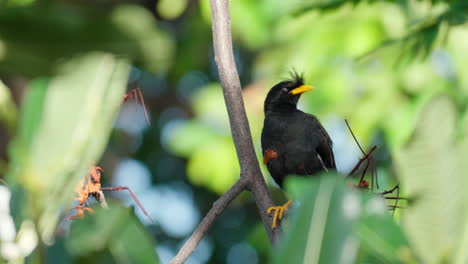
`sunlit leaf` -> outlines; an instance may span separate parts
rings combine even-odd
[[[107,142],[113,121],[120,106],[127,82],[129,67],[127,63],[108,54],[96,53],[83,56],[63,64],[60,68],[60,74],[46,81],[33,82],[28,91],[26,102],[22,112],[18,135],[12,144],[11,163],[8,173],[8,182],[21,184],[30,195],[22,206],[23,211],[27,208],[26,217],[31,217],[38,220],[38,225],[42,238],[49,241],[53,233],[58,219],[59,209],[65,205],[70,205],[74,195],[73,190],[80,178],[85,176],[88,170],[99,158],[102,153]]]
[[[426,105],[419,120],[411,141],[405,148],[396,153],[397,170],[402,184],[407,189],[407,194],[416,200],[403,213],[402,222],[412,246],[416,251],[417,255],[423,262],[430,263],[453,260],[454,255],[458,248],[460,241],[466,234],[464,230],[467,217],[468,201],[465,189],[468,183],[466,179],[467,169],[465,165],[466,144],[456,144],[455,133],[456,117],[454,105],[448,97],[438,96]]]
[[[14,132],[16,128],[17,113],[17,109],[12,99],[10,90],[8,88],[4,83],[0,81],[0,123],[4,123],[5,127],[9,130],[10,134]]]
[[[207,144],[199,146],[197,150],[194,152],[189,161],[187,169],[188,177],[193,184],[207,187],[220,194],[224,193],[238,178],[240,171],[234,146],[230,138],[219,138],[221,139],[213,140]]]
[[[187,0],[163,0],[157,2],[157,9],[161,16],[167,19],[173,19],[178,17],[183,13],[187,6],[188,2]]]
[[[219,135],[215,133],[207,127],[196,121],[193,120],[189,121],[178,121],[171,130],[167,138],[169,146],[172,151],[178,155],[185,157],[189,157],[202,145],[208,144],[213,141],[217,137],[219,137]]]
[[[199,120],[203,122],[206,125],[212,128],[220,133],[226,133],[226,134],[230,132],[229,122],[226,107],[224,101],[223,92],[221,86],[218,84],[211,84],[201,89],[194,95],[192,103],[195,112]]]

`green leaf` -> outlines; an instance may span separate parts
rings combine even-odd
[[[277,251],[273,252],[273,263],[397,263],[409,260],[413,257],[404,232],[388,213],[385,201],[376,194],[359,192],[347,186],[341,176],[333,174],[325,174],[316,178],[292,178],[287,181],[287,191],[299,201],[297,208],[293,209],[290,223],[282,221],[285,232]]]
[[[0,122],[4,123],[5,126],[10,134],[14,134],[16,127],[17,113],[17,109],[15,103],[13,102],[9,88],[1,81],[0,82]]]
[[[468,152],[466,139],[458,145],[455,140],[456,113],[454,105],[448,97],[439,96],[430,101],[423,110],[410,144],[396,154],[397,171],[402,183],[406,190],[409,197],[415,200],[402,214],[402,224],[417,255],[424,263],[452,262],[454,257],[467,249],[460,248],[460,241],[466,239],[468,229],[465,223],[467,222],[468,198],[466,191],[468,184],[466,176],[468,172],[465,159]]]
[[[201,123],[194,120],[190,120],[188,121],[179,121],[170,132],[167,139],[170,149],[175,153],[183,157],[189,157],[201,147],[199,146],[207,145],[215,139],[220,136]]]
[[[359,196],[355,193],[347,190],[343,180],[337,175],[331,174],[312,179],[300,178],[292,179],[287,182],[288,192],[299,199],[299,207],[292,213],[294,214],[278,249],[273,254],[273,263],[344,263],[345,258],[351,264],[357,252],[358,242],[352,234],[353,225],[358,218],[360,207]]]
[[[61,65],[58,75],[47,82],[41,81],[32,83],[28,90],[24,108],[22,112],[18,135],[10,147],[10,157],[11,163],[8,173],[8,183],[21,185],[28,193],[28,198],[24,200],[21,209],[26,211],[25,215],[38,221],[37,225],[43,238],[47,241],[52,238],[59,215],[59,209],[66,205],[70,205],[74,195],[73,190],[79,180],[87,174],[88,168],[98,161],[104,150],[126,87],[129,70],[128,63],[109,54],[95,53],[79,57]]]
[[[412,258],[408,242],[404,233],[400,225],[393,220],[391,216],[387,212],[386,204],[372,193],[371,195],[363,195],[363,200],[362,204],[364,209],[356,227],[356,232],[360,241],[360,253],[358,257],[358,263],[363,263],[367,259],[371,258],[381,263],[398,263]]]
[[[187,6],[188,2],[187,0],[163,0],[157,2],[157,9],[161,16],[167,19],[174,19],[178,17],[183,13]]]
[[[87,215],[84,219],[78,220],[73,220],[70,236],[66,243],[67,248],[72,255],[79,256],[84,256],[107,249],[108,247],[116,263],[159,263],[155,248],[155,243],[144,227],[134,215],[130,209],[115,205],[111,205],[110,209],[99,208],[94,215]]]
[[[25,99],[25,103],[22,109],[20,124],[19,138],[23,140],[25,146],[31,146],[34,136],[41,121],[42,117],[46,93],[47,92],[48,80],[44,78],[36,79],[30,82],[28,92]]]
[[[207,187],[219,194],[221,194],[228,190],[231,185],[238,179],[240,171],[235,152],[235,148],[231,139],[227,137],[223,138],[215,138],[208,144],[199,147],[192,155],[187,166],[187,172],[189,181],[196,185]],[[213,153],[217,153],[214,156]]]

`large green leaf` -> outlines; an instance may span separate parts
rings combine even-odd
[[[59,209],[70,205],[74,195],[73,189],[80,179],[86,175],[88,168],[98,160],[104,150],[118,109],[121,103],[128,79],[129,67],[127,63],[108,54],[95,53],[84,56],[78,57],[62,65],[57,76],[47,81],[36,81],[29,87],[21,115],[18,135],[10,147],[10,155],[11,163],[8,174],[8,182],[14,185],[21,185],[29,196],[15,209],[24,211],[22,218],[32,218],[36,220],[43,239],[48,240],[52,238],[59,214]],[[12,198],[21,199],[19,194]]]
[[[352,236],[352,230],[354,222],[358,219],[360,207],[360,202],[357,193],[347,191],[343,180],[339,179],[337,175],[323,175],[323,177],[309,180],[305,178],[292,179],[288,184],[288,193],[292,193],[293,196],[299,197],[299,205],[297,209],[293,211],[294,215],[289,226],[286,231],[277,251],[273,253],[273,263],[351,263],[355,256],[358,248],[358,244],[356,238]]]
[[[402,219],[405,230],[412,245],[421,261],[425,263],[436,263],[447,262],[454,263],[453,259],[464,260],[457,263],[466,263],[467,257],[466,253],[467,229],[468,196],[466,191],[468,184],[466,159],[468,152],[466,133],[461,143],[456,141],[456,114],[454,105],[448,97],[439,96],[435,98],[427,104],[423,111],[410,144],[396,154],[397,171],[403,185],[407,191],[408,196],[413,197],[415,201],[403,213]],[[460,247],[464,244],[464,248]]]
[[[351,189],[339,175],[329,174],[316,178],[309,179],[305,178],[290,179],[287,183],[287,191],[299,200],[298,206],[292,212],[293,216],[289,224],[282,224],[286,232],[279,245],[279,249],[273,253],[273,263],[367,263],[371,260],[381,263],[398,263],[410,258],[411,254],[405,235],[399,225],[389,215],[384,200],[375,194],[365,194]]]

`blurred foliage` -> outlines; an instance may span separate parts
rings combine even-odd
[[[17,204],[13,211],[17,214],[16,220],[20,223],[26,219],[33,219],[37,222],[38,232],[44,241],[51,242],[59,219],[58,210],[64,205],[71,206],[70,195],[79,181],[87,175],[89,166],[93,165],[103,152],[126,85],[129,64],[108,54],[100,54],[96,53],[75,59],[63,64],[58,75],[48,80],[41,79],[31,82],[21,115],[17,136],[11,146],[10,158],[11,162],[7,176],[7,180],[14,191],[14,197],[24,197]]]
[[[287,233],[282,241],[278,251],[274,251],[274,263],[284,263],[289,261],[293,263],[342,263],[344,259],[351,259],[350,263],[355,262],[351,260],[356,253],[358,242],[351,237],[351,233],[353,225],[360,212],[360,201],[356,194],[350,193],[346,193],[344,184],[340,185],[337,184],[337,176],[333,175],[326,175],[326,177],[322,177],[313,184],[306,184],[311,181],[304,178],[299,178],[292,182],[287,182],[287,190],[289,194],[298,198],[300,209],[294,214],[294,218],[291,222],[291,226],[286,227]],[[301,195],[306,197],[296,197]]]
[[[185,224],[196,221],[183,214],[187,206],[202,216],[211,206],[213,201],[238,178],[239,169],[212,52],[209,1],[166,0],[142,1],[137,5],[115,1],[94,1],[54,0],[48,1],[6,0],[0,2],[0,73],[5,85],[0,85],[0,122],[8,132],[0,140],[10,141],[8,157],[0,152],[0,167],[7,167],[9,189],[12,195],[11,213],[15,223],[15,242],[30,241],[23,255],[36,248],[29,261],[41,262],[45,251],[49,260],[57,263],[156,262],[155,247],[163,264],[178,250],[186,234],[173,235],[165,225],[182,219]],[[466,101],[468,93],[468,55],[467,5],[464,0],[324,0],[316,1],[230,0],[235,56],[243,86],[243,94],[254,142],[260,158],[260,136],[263,120],[263,100],[270,87],[287,77],[292,68],[305,74],[306,81],[318,88],[302,96],[299,108],[319,116],[335,141],[339,171],[345,173],[358,157],[342,120],[347,117],[364,148],[377,144],[376,159],[382,188],[389,188],[400,180],[403,196],[411,198],[406,209],[397,210],[395,218],[388,216],[380,198],[352,191],[333,175],[310,180],[293,179],[286,193],[300,202],[291,212],[283,243],[278,250],[272,252],[250,195],[242,195],[221,217],[189,261],[193,263],[284,263],[293,259],[339,263],[414,263],[467,263],[468,229],[466,223],[465,166],[468,113]],[[146,186],[146,200],[152,202],[149,213],[160,217],[146,229],[129,211],[116,204],[82,220],[73,220],[69,231],[62,214],[71,206],[74,185],[85,175],[89,165],[102,161],[108,176],[119,172],[120,161],[131,158],[139,161],[152,177],[143,183],[161,185],[158,193],[153,186]],[[151,127],[139,126],[138,119],[123,108],[112,133],[112,125],[127,85],[141,87],[152,118]],[[186,197],[190,204],[174,204],[164,198],[171,190],[178,190],[171,198]],[[26,79],[27,89],[17,88],[17,77]],[[0,249],[11,244],[5,241],[0,230]],[[139,179],[136,173],[128,177],[131,184]],[[284,199],[276,189],[272,189],[275,199]],[[110,135],[111,139],[103,158],[99,161]],[[308,248],[320,253],[309,258]],[[112,176],[102,181],[113,181]]]
[[[10,134],[14,134],[14,133],[16,129],[17,113],[17,109],[15,104],[12,99],[10,90],[6,86],[3,82],[0,81],[0,122],[4,124]]]
[[[399,225],[394,222],[387,212],[385,201],[380,197],[350,189],[339,175],[329,174],[322,177],[309,179],[303,178],[289,179],[286,184],[288,193],[297,199],[298,205],[294,211],[292,219],[285,228],[286,233],[277,251],[272,251],[272,263],[393,263],[403,262],[408,257],[401,252],[409,251],[408,243]]]
[[[23,74],[33,76],[51,73],[59,65],[61,60],[78,54],[93,51],[111,52],[141,64],[151,71],[161,70],[171,64],[172,42],[167,34],[155,27],[156,23],[149,13],[140,7],[128,5],[122,5],[103,12],[84,6],[79,6],[53,1],[51,5],[32,5],[0,9],[0,70],[5,73]],[[158,47],[159,53],[153,48]]]
[[[158,11],[161,15],[163,17],[166,19],[174,19],[178,17],[183,13],[186,8],[188,4],[188,0],[162,0],[160,1],[159,1],[156,7]]]
[[[142,224],[137,219],[129,209],[111,205],[111,209],[98,209],[95,214],[80,221],[73,223],[69,237],[66,241],[66,245],[70,253],[78,258],[81,257],[91,255],[103,250],[108,249],[113,258],[112,261],[107,260],[108,263],[158,263],[158,259],[153,249],[154,243]]]
[[[404,40],[389,46],[387,40],[400,38],[406,34],[418,38],[408,26],[413,20],[441,7],[418,1],[392,3],[345,5],[346,1],[341,1],[333,12],[318,13],[319,8],[304,10],[300,3],[271,1],[237,1],[232,4],[233,28],[234,38],[239,40],[238,45],[257,52],[252,62],[253,84],[243,90],[254,141],[258,144],[262,125],[262,103],[268,88],[287,77],[289,70],[294,69],[305,73],[306,80],[318,88],[313,92],[303,95],[300,102],[301,108],[320,117],[331,114],[349,119],[355,132],[366,148],[381,135],[384,141],[379,143],[392,153],[402,148],[409,140],[422,107],[435,95],[441,92],[449,93],[462,108],[467,97],[468,78],[461,74],[468,66],[465,55],[468,38],[466,29],[453,26],[431,55],[423,60],[414,60],[415,52],[401,53],[412,40]],[[210,116],[210,120],[224,120],[224,106],[212,106],[209,98],[214,98],[215,91],[210,84],[196,92],[206,97],[202,102],[207,107],[199,108],[198,97],[194,97],[195,119],[184,121],[192,127],[198,127],[197,132],[185,129],[189,126],[180,124],[174,129],[170,147],[177,153],[181,149],[189,148],[196,150],[206,145],[200,137],[215,139],[214,132],[221,138],[227,136],[228,124],[224,121],[209,125],[203,117]],[[204,164],[217,164],[217,155],[212,155],[204,159],[193,160],[193,151],[182,156],[188,156],[191,164],[197,162],[196,168],[203,168]],[[213,187],[212,182],[220,179],[212,174],[212,179],[204,184],[217,192],[226,190],[232,181],[225,181],[224,188]],[[205,20],[209,22],[209,1],[205,0],[200,3]],[[206,174],[198,169],[189,171],[189,177],[198,183],[199,174]],[[241,72],[246,59],[239,55],[238,62]],[[230,176],[238,172],[226,167],[222,170]],[[255,17],[255,23],[248,23],[250,14]],[[303,4],[317,3],[313,1],[299,1]],[[299,15],[295,13],[295,9],[304,11]],[[419,52],[424,49],[414,46]],[[436,47],[431,44],[429,51]],[[204,134],[199,136],[193,133]]]
[[[192,98],[193,110],[198,120],[182,122],[175,126],[173,132],[169,134],[168,143],[174,153],[191,159],[187,165],[188,176],[191,182],[197,185],[207,186],[216,192],[222,194],[238,179],[240,171],[237,163],[237,159],[235,149],[230,133],[227,113],[220,85],[216,84],[199,90]]]
[[[96,163],[104,151],[127,85],[130,70],[129,60],[153,71],[164,71],[172,62],[173,45],[171,38],[156,26],[156,22],[149,12],[140,7],[132,5],[108,6],[108,10],[99,10],[96,5],[69,3],[54,1],[44,4],[29,4],[15,2],[0,10],[0,71],[6,76],[38,77],[29,82],[18,123],[18,128],[10,145],[9,166],[6,177],[13,194],[11,212],[17,225],[33,222],[29,229],[41,241],[29,241],[28,247],[41,248],[54,242],[62,215],[63,208],[70,208],[75,186],[88,172],[88,168]],[[82,236],[74,235],[68,252],[72,255],[91,254],[77,250],[76,240],[81,244],[85,241],[95,249],[109,248],[116,259],[122,262],[149,260],[157,261],[151,239],[143,240],[147,235],[140,225],[127,216],[129,212],[119,217],[122,221],[120,227],[109,225],[109,233],[114,239],[117,232],[122,236],[110,244],[100,245],[90,244],[93,238],[92,234],[102,239],[103,233],[96,232],[103,227],[89,224],[81,225],[81,229],[88,229],[88,233],[82,232]],[[6,89],[2,94],[2,110],[2,119],[10,130],[15,128],[15,108]],[[33,258],[41,259],[44,251],[39,249]],[[106,221],[112,222],[112,210],[110,218],[103,218],[101,213],[97,215]]]
[[[401,181],[409,196],[415,199],[414,205],[404,214],[403,225],[414,248],[423,263],[464,263],[468,261],[466,250],[468,229],[467,222],[468,199],[465,190],[468,183],[466,177],[468,170],[465,159],[468,154],[468,135],[466,129],[466,120],[463,121],[463,130],[457,135],[458,119],[455,106],[448,97],[437,97],[427,105],[416,127],[413,140],[404,148],[395,155],[396,163]]]
[[[396,154],[397,172],[410,200],[407,207],[402,213],[402,228],[386,212],[386,203],[375,195],[359,193],[350,190],[344,183],[341,178],[334,175],[324,175],[320,178],[308,179],[298,178],[287,181],[287,191],[298,200],[299,205],[293,213],[291,224],[286,226],[286,234],[278,251],[272,251],[272,258],[276,264],[291,261],[295,263],[464,263],[468,260],[466,252],[467,234],[466,216],[468,198],[463,190],[467,187],[466,176],[468,169],[464,161],[468,150],[466,128],[466,124],[462,125],[461,139],[456,137],[457,117],[453,102],[446,95],[433,98],[424,108],[417,124],[411,143]]]

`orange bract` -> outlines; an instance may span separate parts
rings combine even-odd
[[[87,212],[93,213],[94,211],[90,208],[86,207],[85,204],[90,195],[91,195],[97,198],[99,195],[101,186],[100,179],[100,172],[104,170],[98,166],[94,166],[90,168],[89,173],[86,179],[82,179],[76,187],[75,190],[78,195],[79,196],[74,199],[80,203],[71,209],[77,209],[77,214],[67,217],[67,220],[84,217],[84,211],[89,211]]]
[[[93,214],[94,210],[90,208],[85,205],[90,195],[100,202],[104,201],[104,196],[102,191],[108,191],[116,190],[118,191],[127,190],[140,208],[147,217],[153,222],[151,218],[140,202],[134,194],[129,187],[124,186],[114,187],[108,187],[102,188],[100,180],[101,172],[105,170],[98,166],[93,166],[89,168],[89,173],[86,179],[81,180],[74,190],[78,193],[78,197],[74,199],[80,203],[69,210],[75,209],[78,211],[73,215],[66,218],[67,220],[79,218],[83,218],[85,210],[86,211]]]

